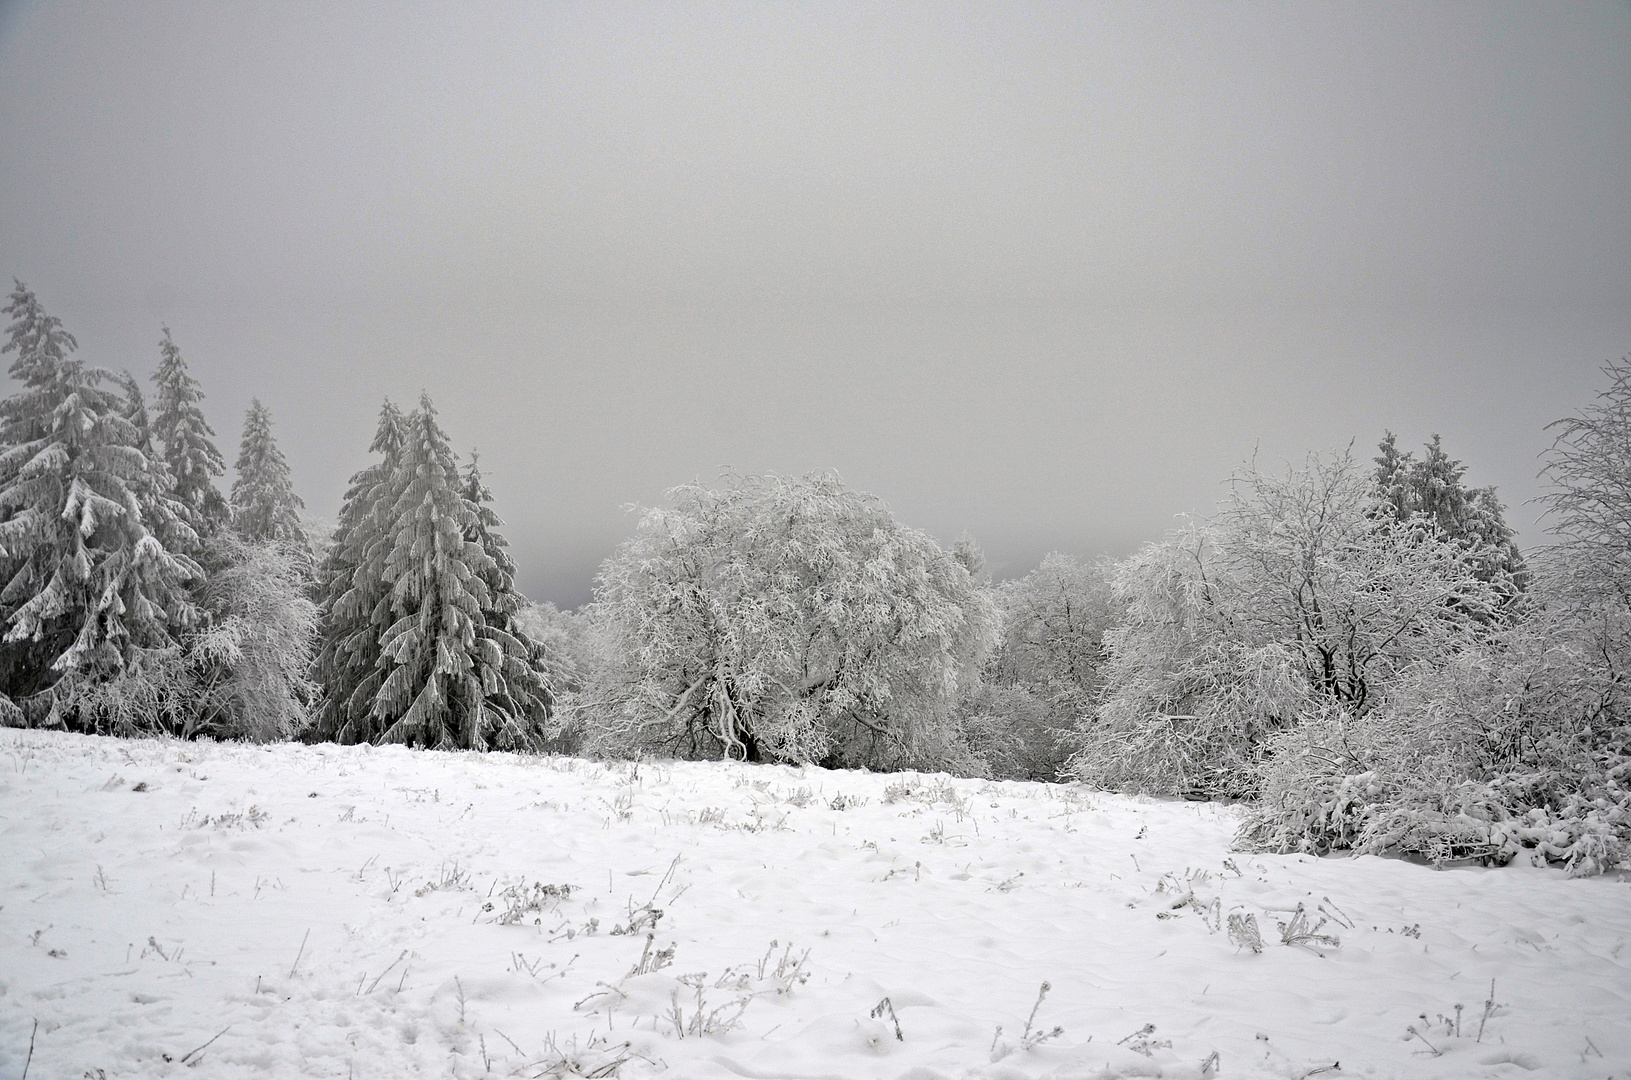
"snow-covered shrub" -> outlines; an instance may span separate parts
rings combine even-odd
[[[543,751],[561,754],[580,754],[586,750],[586,729],[583,723],[585,712],[580,706],[587,681],[595,663],[595,640],[591,633],[591,621],[587,613],[561,610],[552,603],[529,602],[515,613],[515,626],[537,647],[540,667],[554,695],[556,716],[537,746]]]
[[[1056,779],[1060,766],[1068,759],[1074,747],[1070,722],[1061,723],[1050,703],[1027,686],[1007,686],[984,682],[971,688],[958,704],[957,717],[962,741],[979,760],[980,767],[957,774],[1005,779],[1050,781]]]
[[[833,475],[743,477],[728,473],[717,488],[690,483],[669,491],[670,508],[645,510],[634,536],[606,561],[599,574],[593,614],[597,664],[579,718],[594,748],[611,755],[648,753],[877,767],[957,767],[974,761],[958,738],[952,710],[964,682],[974,678],[996,635],[995,607],[962,565],[924,533],[902,526],[876,497],[849,490]]]
[[[217,736],[258,741],[290,739],[309,725],[316,687],[309,677],[315,652],[317,607],[307,596],[309,552],[302,546],[278,542],[249,542],[225,532],[213,544],[226,563],[207,580],[202,599],[211,619],[188,644],[188,657],[199,670],[199,716],[187,734],[206,732]]]
[[[164,734],[185,738],[201,736],[271,742],[295,736],[307,725],[315,689],[308,677],[315,643],[315,606],[306,595],[306,552],[273,542],[251,543],[226,530],[210,538],[203,559],[212,569],[199,595],[205,618],[180,646],[148,654],[111,677],[95,679],[69,675],[52,687],[50,707],[86,731],[125,736]]]
[[[1256,766],[1268,735],[1283,728],[1310,705],[1311,691],[1293,653],[1276,643],[1244,640],[1232,633],[1237,621],[1225,605],[1237,597],[1207,525],[1194,524],[1146,547],[1116,567],[1111,582],[1123,622],[1105,635],[1110,657],[1106,675],[1106,691],[1094,715],[1083,725],[1079,747],[1069,763],[1070,774],[1102,787],[1155,793],[1242,797],[1255,793]]]
[[[201,689],[197,668],[186,660],[178,647],[144,656],[140,662],[110,677],[92,678],[70,673],[56,683],[49,692],[37,696],[30,704],[48,711],[33,719],[35,726],[54,727],[70,726],[87,733],[130,737],[192,734],[201,711]]]
[[[1481,550],[1448,538],[1427,522],[1402,521],[1384,510],[1372,481],[1346,453],[1332,460],[1311,456],[1307,468],[1276,478],[1251,469],[1237,476],[1230,498],[1217,517],[1150,544],[1115,569],[1111,584],[1124,621],[1105,635],[1111,656],[1103,699],[1069,768],[1077,776],[1102,785],[1165,793],[1252,796],[1273,735],[1295,727],[1300,717],[1333,709],[1362,718],[1385,700],[1390,687],[1420,664],[1434,662],[1477,643],[1512,590],[1505,579],[1482,580],[1488,561]]]
[[[1048,554],[1039,566],[1021,579],[1000,583],[991,589],[1002,620],[1002,635],[983,669],[981,683],[971,687],[958,709],[966,743],[988,763],[992,777],[1054,781],[1073,751],[1076,725],[1098,699],[1106,656],[1103,637],[1118,617],[1107,578],[1109,563],[1087,565],[1057,552]]]
[[[1391,689],[1389,702],[1360,718],[1334,709],[1307,719],[1295,730],[1276,737],[1264,775],[1262,803],[1244,826],[1240,840],[1249,847],[1274,851],[1406,853],[1438,863],[1466,859],[1502,863],[1521,857],[1558,863],[1577,873],[1601,872],[1631,855],[1631,733],[1621,663],[1631,656],[1628,613],[1618,601],[1599,597],[1584,608],[1570,604],[1557,574],[1568,553],[1553,552],[1545,559],[1524,619],[1435,664],[1423,663]]]

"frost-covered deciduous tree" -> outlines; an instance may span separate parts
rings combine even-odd
[[[202,413],[201,402],[204,396],[199,383],[192,377],[168,327],[163,328],[160,365],[152,377],[158,391],[151,430],[174,481],[174,497],[185,507],[189,524],[200,536],[212,536],[230,521],[230,510],[214,479],[224,473],[224,458],[214,442],[215,432]]]
[[[305,503],[295,494],[288,464],[272,433],[270,411],[257,399],[253,399],[246,415],[239,456],[235,464],[237,475],[231,490],[232,525],[243,537],[255,541],[270,541],[308,547],[300,515]]]
[[[1002,635],[984,667],[982,681],[970,691],[962,706],[965,738],[987,761],[994,776],[1021,779],[1053,780],[1074,749],[1073,734],[1078,724],[1096,705],[1107,659],[1103,635],[1119,619],[1107,579],[1109,564],[1084,564],[1070,555],[1053,552],[1023,578],[999,583],[992,591],[1001,615]]]
[[[310,675],[316,640],[317,609],[306,593],[308,567],[304,550],[276,541],[247,542],[228,535],[221,536],[223,568],[209,577],[202,599],[212,618],[190,643],[189,654],[200,670],[199,726],[204,732],[267,742],[294,737],[308,726],[316,690]]]
[[[583,691],[593,665],[593,651],[590,641],[590,617],[585,613],[560,609],[552,602],[533,602],[523,606],[516,616],[517,624],[543,651],[543,665],[554,693],[562,700]]]
[[[726,475],[717,487],[685,484],[668,492],[670,507],[644,511],[635,534],[601,567],[594,610],[601,661],[585,696],[597,704],[586,734],[603,751],[882,767],[954,763],[968,751],[958,745],[952,711],[959,692],[994,643],[997,617],[992,602],[970,579],[967,568],[923,533],[900,525],[877,498],[847,489],[831,473],[795,478]]]
[[[1027,685],[1042,693],[1060,715],[1080,716],[1096,698],[1106,659],[1104,636],[1119,618],[1108,580],[1110,567],[1104,563],[1086,564],[1069,555],[1053,551],[1025,577],[996,586],[996,595],[1003,619],[1003,637],[987,669],[988,677],[1007,685]]]
[[[1277,642],[1292,650],[1315,693],[1358,716],[1397,674],[1416,661],[1442,658],[1476,635],[1513,588],[1503,575],[1488,577],[1489,549],[1416,522],[1376,512],[1376,489],[1348,454],[1329,460],[1311,457],[1306,469],[1278,477],[1251,470],[1239,476],[1217,521],[1220,552],[1241,597],[1233,611],[1247,639]]]
[[[1631,356],[1603,368],[1610,383],[1594,403],[1575,416],[1555,421],[1548,429],[1556,432],[1543,473],[1552,483],[1548,497],[1551,532],[1558,536],[1560,545],[1572,552],[1572,575],[1616,592],[1622,603],[1631,606]]]
[[[1449,538],[1433,524],[1400,519],[1380,509],[1378,491],[1348,454],[1332,459],[1311,458],[1307,467],[1277,478],[1251,469],[1237,476],[1228,502],[1213,520],[1148,546],[1117,569],[1113,584],[1124,611],[1124,623],[1107,636],[1112,656],[1105,696],[1072,767],[1082,777],[1117,786],[1206,794],[1251,795],[1268,736],[1296,725],[1302,715],[1330,708],[1359,719],[1384,702],[1389,688],[1416,664],[1437,662],[1477,642],[1513,586],[1503,575],[1486,581],[1489,550]]]
[[[1309,707],[1314,693],[1293,652],[1282,643],[1247,634],[1233,606],[1245,599],[1218,547],[1214,523],[1192,524],[1142,549],[1113,569],[1110,585],[1122,619],[1104,636],[1109,658],[1098,709],[1082,723],[1082,745],[1069,764],[1069,772],[1102,786],[1170,794],[1249,795],[1255,788],[1254,768],[1268,735],[1290,725]]]
[[[175,633],[195,623],[197,613],[185,587],[202,573],[190,558],[166,547],[161,529],[197,542],[184,523],[172,517],[167,475],[143,450],[144,436],[132,419],[136,403],[106,388],[111,376],[74,358],[75,341],[19,281],[5,309],[13,319],[3,353],[16,354],[9,371],[23,388],[0,404],[0,610],[6,628],[0,651],[0,691],[12,698],[47,702],[46,723],[77,723],[73,698],[78,688],[114,677],[175,649]]]

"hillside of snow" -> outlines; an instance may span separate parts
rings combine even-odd
[[[1232,854],[1235,809],[1112,796],[1077,787],[713,763],[624,763],[383,749],[134,741],[0,730],[0,1076],[49,1078],[522,1076],[938,1078],[1127,1077],[1631,1077],[1631,883],[1526,867],[1433,869],[1400,861]]]

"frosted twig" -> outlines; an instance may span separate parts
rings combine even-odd
[[[1489,996],[1485,1003],[1477,1037],[1474,1043],[1480,1043],[1486,1022],[1492,1013],[1495,1006],[1494,1001],[1495,979],[1492,978]]]
[[[646,906],[651,907],[654,903],[657,896],[661,889],[667,882],[681,860],[682,855],[676,854],[665,873],[658,884]]]
[[[408,950],[404,949],[397,959],[377,976],[373,983],[368,986],[367,994],[371,994],[386,974],[399,963],[400,963],[408,956]]]
[[[38,1020],[36,1017],[33,1022],[33,1026],[31,1033],[30,1041],[24,1068],[21,1075],[22,1080],[26,1080],[31,1063],[35,1042],[35,1038],[39,1024]]]
[[[193,1050],[179,1059],[181,1064],[186,1065],[189,1063],[189,1059],[200,1053],[229,1030],[232,1025],[228,1025],[205,1043]]]
[[[303,956],[304,949],[309,938],[310,930],[309,927],[304,936],[296,958],[289,974],[289,978],[294,978],[300,960]]]
[[[1027,1019],[1022,1037],[1022,1041],[1029,1037],[1035,1016],[1046,994],[1051,988],[1051,983],[1043,981],[1040,987],[1039,994]]]
[[[1414,1025],[1408,1025],[1407,1030],[1410,1035],[1423,1042],[1435,1056],[1442,1056],[1442,1052],[1432,1045],[1425,1037]]]

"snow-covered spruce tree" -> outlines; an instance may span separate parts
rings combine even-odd
[[[496,517],[484,518],[479,507],[463,495],[456,460],[428,397],[421,397],[420,408],[406,419],[399,463],[392,478],[389,543],[384,565],[393,622],[379,640],[381,683],[369,716],[373,741],[406,743],[437,748],[523,748],[540,744],[549,718],[550,691],[534,658],[536,646],[506,625],[519,604],[504,572],[484,547],[483,532],[491,543]]]
[[[124,393],[121,412],[134,428],[133,444],[142,454],[147,467],[130,482],[149,528],[169,550],[197,556],[199,549],[200,536],[193,527],[187,508],[175,495],[173,476],[155,442],[147,408],[139,382],[127,370],[117,377]]]
[[[204,396],[197,380],[192,377],[168,327],[164,328],[160,344],[161,362],[153,377],[157,392],[152,431],[175,483],[174,496],[186,509],[189,524],[201,536],[212,536],[228,523],[231,515],[226,501],[213,480],[224,473],[224,458],[214,442],[215,432],[204,417],[200,404]]]
[[[5,632],[0,648],[0,693],[13,700],[27,700],[40,722],[94,728],[98,718],[75,705],[77,690],[140,669],[145,661],[174,652],[174,633],[196,622],[197,613],[185,586],[201,573],[189,557],[169,550],[154,527],[171,527],[190,537],[184,522],[167,520],[167,476],[140,448],[144,437],[132,419],[138,404],[105,388],[111,376],[74,358],[75,341],[18,281],[5,310],[13,319],[2,353],[16,354],[9,371],[23,388],[0,404],[0,568],[5,584],[0,596]]]
[[[795,478],[726,475],[718,488],[689,483],[668,492],[671,508],[645,510],[635,534],[604,564],[598,576],[594,617],[601,661],[584,696],[599,709],[582,719],[591,744],[606,753],[654,753],[874,767],[978,767],[958,741],[953,710],[963,681],[977,677],[978,665],[994,643],[997,617],[992,602],[970,579],[967,569],[924,533],[901,526],[877,498],[847,489],[831,473]]]
[[[379,641],[395,620],[390,603],[390,585],[386,578],[386,560],[394,528],[392,484],[398,469],[407,420],[388,398],[383,404],[370,451],[381,459],[353,476],[339,513],[332,547],[318,568],[319,646],[313,674],[322,694],[313,733],[319,738],[347,744],[372,738],[372,706],[381,681]]]
[[[244,538],[255,541],[273,541],[291,544],[303,549],[308,547],[299,514],[305,503],[294,493],[289,467],[272,434],[270,411],[257,399],[253,399],[247,411],[239,455],[235,465],[237,476],[231,490],[232,525]]]
[[[461,494],[476,514],[465,534],[466,542],[477,544],[487,558],[475,568],[488,588],[489,603],[481,611],[484,623],[494,633],[513,640],[514,656],[526,658],[526,665],[516,667],[510,677],[525,684],[526,693],[516,701],[531,712],[525,725],[526,737],[518,741],[514,733],[507,734],[499,741],[505,746],[538,744],[538,735],[550,720],[555,698],[542,643],[527,633],[521,614],[531,605],[515,588],[516,566],[508,551],[508,540],[498,531],[504,524],[491,507],[493,495],[484,483],[475,451],[461,476]]]
[[[1467,468],[1444,451],[1440,436],[1435,434],[1425,448],[1425,456],[1418,461],[1411,452],[1399,452],[1393,432],[1387,432],[1379,445],[1374,479],[1381,496],[1381,507],[1400,521],[1432,523],[1448,537],[1487,554],[1479,575],[1486,580],[1505,579],[1514,586],[1513,597],[1527,584],[1527,571],[1494,487],[1469,488],[1462,482]]]

